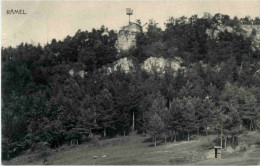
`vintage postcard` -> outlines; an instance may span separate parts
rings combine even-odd
[[[239,165],[260,165],[260,13],[260,1],[193,1],[24,1],[2,1],[1,6],[1,161],[3,165]]]

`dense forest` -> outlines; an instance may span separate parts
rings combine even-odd
[[[137,47],[125,52],[118,53],[115,47],[118,33],[103,26],[99,29],[94,29],[90,32],[78,30],[74,36],[68,36],[62,41],[53,40],[44,46],[25,43],[22,43],[16,47],[8,47],[2,48],[2,154],[4,160],[16,156],[29,148],[36,149],[46,145],[50,148],[57,148],[64,144],[78,144],[93,139],[98,135],[103,138],[129,134],[134,132],[138,134],[149,134],[156,139],[167,137],[175,142],[180,134],[189,139],[191,135],[200,134],[207,134],[211,132],[220,133],[233,137],[244,130],[260,130],[260,52],[254,41],[255,31],[251,36],[247,36],[242,33],[241,25],[260,25],[259,18],[252,19],[248,17],[238,19],[237,17],[231,18],[227,15],[217,14],[212,16],[207,13],[200,18],[196,15],[189,17],[171,18],[166,21],[164,31],[151,19],[144,32],[137,35]],[[104,67],[125,56],[130,57],[138,64],[150,57],[181,58],[183,68],[176,71],[169,69],[163,74],[158,73],[150,74],[139,68],[129,73],[119,70],[109,74],[103,71]],[[207,31],[217,26],[225,25],[230,26],[235,30],[219,32],[215,38],[209,38]],[[84,77],[77,75],[71,76],[68,72],[72,69],[79,71],[84,71]]]

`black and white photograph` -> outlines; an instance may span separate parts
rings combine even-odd
[[[8,165],[260,165],[260,0],[234,0],[146,1],[125,1],[121,0],[101,1],[68,1],[64,0],[48,1],[21,1],[6,0],[1,2],[1,136],[1,165]]]

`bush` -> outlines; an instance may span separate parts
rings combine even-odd
[[[198,136],[196,135],[192,135],[191,137],[190,135],[190,140],[198,140]]]
[[[94,144],[98,143],[101,137],[100,135],[94,135],[94,133],[91,139],[90,137],[90,143],[94,143]]]

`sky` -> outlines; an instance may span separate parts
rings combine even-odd
[[[35,44],[39,43],[43,45],[50,41],[54,38],[58,40],[63,40],[68,35],[73,36],[78,29],[91,31],[92,28],[100,28],[103,24],[110,29],[117,30],[117,31],[123,26],[128,24],[128,17],[126,14],[126,8],[132,8],[134,13],[131,17],[131,21],[134,21],[139,18],[143,24],[149,21],[149,19],[153,19],[158,22],[160,27],[164,29],[164,22],[170,17],[190,16],[196,14],[202,17],[205,11],[213,15],[217,13],[227,14],[232,17],[236,16],[241,17],[249,16],[254,18],[255,17],[260,16],[260,1],[226,1],[222,0],[220,1],[141,1],[128,2],[126,1],[47,1],[2,1],[1,14],[1,38],[2,46],[16,46],[22,42],[32,43]],[[9,15],[6,11],[11,9],[21,9],[25,11],[26,15]]]

